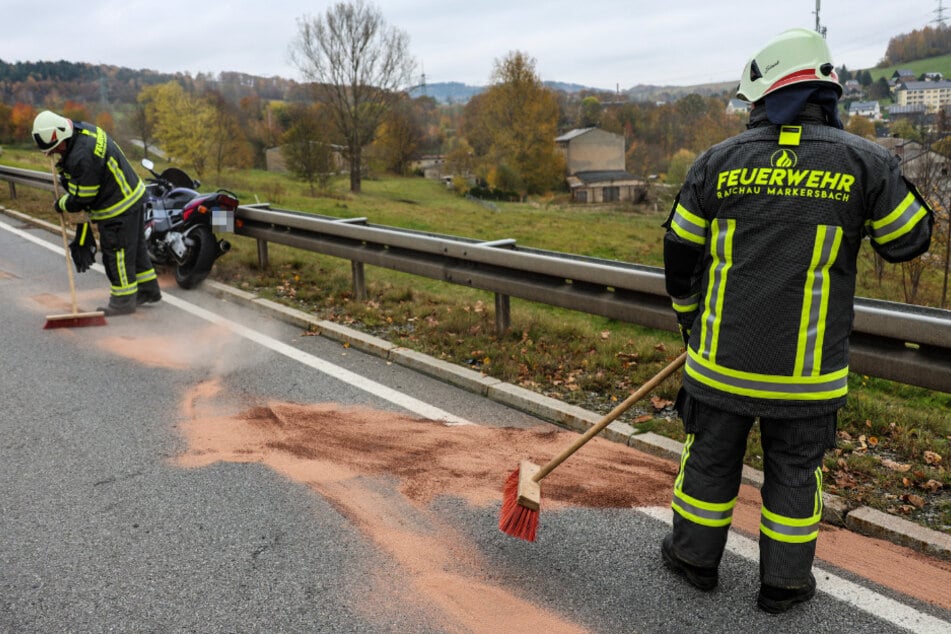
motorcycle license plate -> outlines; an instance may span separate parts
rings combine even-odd
[[[214,209],[212,213],[212,226],[214,231],[219,232],[234,232],[234,210],[228,209]]]

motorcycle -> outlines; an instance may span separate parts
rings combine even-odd
[[[145,236],[150,257],[155,264],[165,265],[173,268],[177,284],[184,289],[195,288],[206,278],[217,258],[230,250],[231,246],[228,241],[216,237],[215,232],[233,232],[235,211],[239,204],[237,196],[228,190],[220,189],[213,193],[199,194],[200,181],[192,179],[184,170],[173,167],[167,168],[160,174],[154,171],[154,162],[144,158],[141,165],[153,176],[146,179]]]

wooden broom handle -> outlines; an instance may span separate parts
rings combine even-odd
[[[78,314],[78,306],[73,269],[70,254],[66,227],[63,212],[57,211],[61,228],[61,232],[64,249],[71,296],[72,310],[74,315]],[[59,195],[58,181],[53,158],[50,159],[51,174],[53,181],[54,200],[58,201]]]
[[[74,315],[78,315],[78,307],[77,298],[73,268],[71,261],[65,223],[62,213],[58,213],[61,227],[61,231],[66,258],[66,263],[70,289],[72,306],[72,311]]]
[[[590,428],[570,446],[546,464],[532,477],[532,481],[538,482],[542,479],[623,413],[678,369],[685,364],[687,353],[684,352],[617,406],[596,424]]]

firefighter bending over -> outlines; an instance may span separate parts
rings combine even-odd
[[[90,218],[98,227],[103,264],[110,282],[110,298],[107,306],[98,308],[108,316],[134,313],[137,305],[160,301],[161,293],[156,274],[149,256],[144,236],[144,185],[118,146],[101,128],[85,122],[76,122],[49,111],[43,111],[34,118],[33,139],[44,153],[61,155],[56,166],[65,192],[54,204],[56,212],[87,212]],[[84,242],[73,246],[73,252],[88,256],[76,260],[77,267],[81,272],[87,269],[96,250],[85,248],[95,243]],[[76,239],[92,240],[88,227],[80,226]]]

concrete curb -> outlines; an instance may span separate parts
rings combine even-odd
[[[520,410],[574,431],[584,432],[600,420],[601,415],[484,375],[478,372],[401,347],[374,336],[359,332],[336,323],[317,319],[303,312],[208,279],[202,286],[220,298],[245,303],[287,322],[317,332],[322,336],[348,345],[363,352],[377,356]],[[845,499],[825,493],[823,521],[865,535],[908,547],[928,555],[951,561],[951,536],[867,507],[849,508]],[[601,433],[602,437],[666,459],[679,460],[683,444],[651,432],[642,433],[628,424],[614,421]],[[763,482],[763,472],[744,466],[743,483],[759,488]]]

